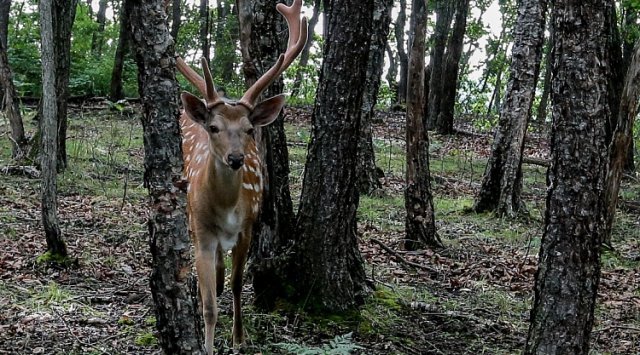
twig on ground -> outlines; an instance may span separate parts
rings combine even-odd
[[[398,253],[390,248],[381,241],[375,238],[371,238],[371,241],[377,244],[390,254],[394,256],[397,260],[406,265],[428,271],[432,273],[438,273],[438,271],[431,267],[413,262],[407,260]]]

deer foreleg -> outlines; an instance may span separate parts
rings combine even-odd
[[[205,326],[205,348],[208,355],[213,355],[213,348],[215,328],[218,313],[216,295],[216,275],[214,271],[214,267],[216,260],[216,251],[217,245],[207,244],[203,245],[199,243],[196,248],[195,256],[196,262],[196,268],[200,290],[203,310],[203,315]]]
[[[246,228],[244,232],[239,236],[239,239],[232,251],[232,262],[231,285],[233,296],[233,307],[234,311],[233,322],[233,342],[234,346],[241,346],[244,342],[244,333],[242,319],[242,309],[241,298],[244,268],[250,244],[251,232],[251,228]]]

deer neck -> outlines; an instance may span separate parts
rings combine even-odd
[[[212,202],[217,208],[226,209],[232,208],[236,206],[240,197],[243,169],[233,170],[227,166],[219,159],[213,155],[209,154],[206,165],[204,179],[205,189],[210,192],[210,196],[214,197]]]

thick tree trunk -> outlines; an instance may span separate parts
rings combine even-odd
[[[372,124],[376,104],[384,65],[385,50],[390,27],[391,15],[391,11],[393,4],[393,0],[374,0],[373,30],[371,40],[365,85],[365,91],[363,96],[363,100],[358,151],[358,184],[360,193],[365,194],[369,194],[382,187],[379,179],[381,176],[381,170],[376,167],[373,143]]]
[[[71,30],[75,19],[77,0],[53,0],[53,25],[54,45],[56,68],[56,83],[58,132],[57,167],[58,171],[66,169],[67,165],[66,140],[67,124],[68,120],[67,113],[67,104],[69,96],[69,81],[71,62]]]
[[[599,0],[557,0],[554,5],[555,57],[552,97],[553,107],[553,121],[551,163],[548,174],[548,187],[544,230],[535,285],[535,296],[525,354],[588,354],[590,333],[593,325],[595,303],[600,274],[601,245],[606,235],[607,204],[605,190],[609,160],[606,122],[611,121],[611,113],[608,83],[611,73],[608,50],[606,18],[614,2]]]
[[[127,0],[131,6],[131,30],[138,68],[139,93],[142,100],[145,158],[145,184],[150,194],[150,216],[148,222],[151,252],[153,260],[150,284],[153,298],[155,302],[156,325],[160,344],[166,354],[190,354],[202,352],[201,328],[198,322],[200,315],[189,284],[189,276],[191,272],[190,239],[188,235],[186,213],[186,187],[182,179],[181,137],[178,122],[179,109],[178,100],[179,88],[175,76],[174,43],[170,35],[163,0]]]
[[[321,0],[314,0],[313,12],[308,24],[308,28],[307,39],[305,46],[302,51],[299,57],[299,66],[300,70],[297,71],[291,90],[291,97],[298,97],[300,88],[303,78],[303,68],[307,67],[310,56],[310,49],[313,45],[315,32],[315,28],[320,18],[320,14]]]
[[[504,104],[496,130],[491,155],[487,163],[482,184],[474,206],[476,212],[494,211],[498,216],[515,217],[520,212],[525,211],[525,207],[520,195],[522,190],[522,159],[525,138],[532,106],[535,95],[536,84],[540,67],[544,39],[545,17],[547,5],[547,0],[523,0],[519,2],[518,16],[514,32],[514,43],[513,47],[509,81]]]
[[[426,37],[426,27],[427,17],[426,0],[413,0],[412,10],[411,27],[413,42],[410,47],[406,125],[406,134],[407,164],[406,171],[407,179],[405,193],[405,206],[407,214],[405,222],[406,239],[404,243],[405,249],[414,250],[427,246],[434,246],[441,247],[442,243],[436,231],[432,194],[430,184],[429,157],[428,153],[429,143],[427,131],[423,125],[424,109],[424,89],[425,61],[424,57]]]
[[[398,14],[394,28],[394,32],[396,40],[399,68],[400,69],[399,73],[400,75],[398,83],[398,91],[397,95],[398,103],[402,104],[406,102],[407,88],[408,55],[405,48],[406,39],[405,38],[404,30],[406,23],[406,0],[400,0],[399,5]]]
[[[436,0],[436,14],[437,18],[433,38],[434,41],[429,64],[432,70],[432,74],[430,78],[428,102],[427,123],[427,130],[435,129],[438,115],[441,110],[441,106],[443,90],[443,74],[445,70],[445,51],[455,3],[451,1],[441,0]]]
[[[294,265],[290,266],[290,285],[294,290],[296,300],[304,302],[309,309],[336,311],[351,309],[362,303],[368,290],[361,256],[358,249],[356,230],[356,212],[358,204],[357,178],[356,174],[357,146],[362,99],[370,41],[373,0],[362,1],[354,0],[337,1],[325,0],[324,5],[327,29],[322,69],[312,119],[313,123],[312,140],[309,147],[294,244]]]
[[[454,112],[457,90],[456,92],[459,70],[459,66],[462,53],[464,37],[465,33],[470,0],[457,0],[455,7],[456,7],[455,20],[451,35],[448,40],[442,75],[441,101],[440,108],[436,120],[436,130],[442,134],[449,134],[453,133],[453,128]]]
[[[57,214],[57,184],[56,180],[57,174],[57,116],[59,112],[57,108],[56,85],[56,78],[55,49],[53,29],[53,0],[41,0],[39,6],[41,35],[43,93],[42,98],[42,114],[40,120],[41,142],[40,154],[41,160],[40,164],[42,180],[41,195],[42,220],[47,244],[47,251],[55,257],[67,257],[67,247],[62,237]]]
[[[106,19],[106,13],[108,1],[106,0],[99,0],[99,7],[96,18],[98,25],[97,31],[94,31],[92,35],[91,51],[94,56],[99,58],[102,53],[102,49],[104,41],[104,34]]]
[[[123,75],[124,63],[126,54],[129,50],[129,45],[131,38],[129,29],[130,25],[131,2],[128,0],[123,0],[123,4],[121,5],[120,16],[120,23],[119,36],[115,54],[113,70],[112,71],[110,86],[110,99],[114,101],[119,100],[124,98],[123,79]]]
[[[279,283],[272,280],[282,278],[279,271],[284,265],[280,256],[282,251],[288,244],[288,238],[293,227],[294,214],[289,186],[289,169],[288,152],[284,127],[284,116],[282,112],[274,123],[262,129],[257,136],[263,167],[264,186],[263,201],[260,218],[254,225],[249,272],[253,277],[255,303],[269,310],[273,307],[277,298],[282,296],[282,290],[272,287]],[[254,0],[241,0],[237,1],[241,32],[241,44],[243,56],[243,69],[248,87],[261,76],[277,61],[279,55],[285,52],[288,38],[281,36],[288,29],[285,20],[277,11],[274,3]],[[265,91],[265,97],[271,97],[282,93],[284,86],[281,76]]]

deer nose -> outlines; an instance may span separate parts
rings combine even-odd
[[[227,162],[230,167],[235,170],[239,169],[243,164],[244,162],[244,154],[240,153],[236,154],[232,153],[227,156]]]

